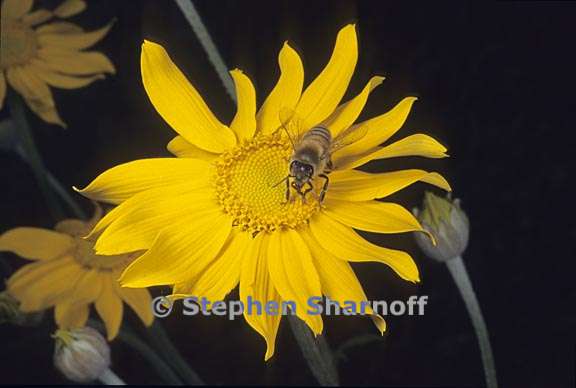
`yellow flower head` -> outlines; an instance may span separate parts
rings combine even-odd
[[[8,82],[17,92],[23,96],[31,110],[47,122],[66,127],[58,114],[49,85],[57,88],[70,89],[80,88],[104,77],[104,73],[115,73],[114,65],[102,53],[82,51],[93,45],[104,37],[111,27],[112,23],[100,29],[87,33],[80,27],[72,23],[60,21],[44,24],[54,18],[67,18],[82,12],[86,7],[84,0],[66,0],[53,11],[42,9],[30,12],[33,6],[33,0],[3,0],[1,6],[0,88],[0,108],[2,108]]]
[[[8,251],[35,262],[24,266],[11,276],[7,283],[8,292],[20,302],[20,309],[24,312],[38,311],[55,306],[55,319],[59,327],[66,329],[84,327],[88,318],[90,305],[94,303],[96,310],[106,325],[109,340],[116,336],[122,321],[124,301],[132,308],[146,325],[150,325],[153,319],[150,293],[145,289],[137,289],[121,288],[117,280],[124,269],[134,258],[134,254],[107,256],[96,255],[93,249],[93,242],[83,238],[102,216],[98,210],[93,219],[88,222],[72,219],[62,221],[57,224],[54,231],[39,228],[21,227],[9,230],[0,236],[0,251]]]
[[[416,169],[380,174],[371,174],[352,169],[374,159],[413,155],[437,158],[446,156],[444,147],[427,135],[417,134],[383,147],[379,146],[401,127],[415,98],[406,98],[389,112],[357,125],[370,127],[370,131],[354,143],[340,149],[331,156],[334,167],[325,201],[321,204],[311,192],[306,200],[285,201],[286,186],[278,183],[287,176],[292,149],[288,137],[278,129],[281,125],[280,112],[288,108],[307,130],[320,123],[336,136],[354,124],[373,88],[382,83],[382,77],[373,77],[359,95],[339,106],[355,67],[358,53],[355,25],[347,25],[339,32],[333,53],[326,67],[302,93],[304,73],[299,55],[286,43],[279,53],[280,79],[257,112],[254,87],[248,77],[238,69],[231,72],[236,88],[238,103],[237,113],[229,127],[220,122],[160,45],[147,41],[143,44],[141,61],[143,84],[156,110],[179,134],[167,147],[177,157],[138,160],[115,167],[103,173],[81,192],[88,197],[119,205],[98,223],[93,232],[100,235],[95,246],[97,253],[116,254],[137,250],[148,250],[122,274],[121,283],[129,287],[145,287],[155,285],[174,285],[174,296],[194,295],[213,301],[221,300],[239,284],[241,300],[297,302],[296,314],[317,334],[323,331],[321,316],[306,314],[306,304],[309,298],[324,295],[335,301],[366,301],[367,297],[348,262],[376,261],[389,265],[401,278],[415,282],[419,280],[417,266],[407,253],[374,245],[361,238],[353,229],[382,233],[422,231],[420,224],[407,210],[397,204],[375,201],[418,181],[424,181],[449,190],[449,185],[440,175]],[[247,322],[266,339],[267,346],[266,359],[272,357],[280,316],[248,314],[244,312]],[[384,319],[372,314],[379,329],[385,331]]]

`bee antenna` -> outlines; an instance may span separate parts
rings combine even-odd
[[[292,146],[293,150],[296,150],[295,144],[293,139],[288,130],[284,124],[281,125],[281,126],[284,131],[285,131],[290,142]]]
[[[283,182],[285,182],[289,177],[289,175],[283,178],[279,181],[270,187],[276,187]]]

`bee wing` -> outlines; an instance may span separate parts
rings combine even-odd
[[[279,118],[281,125],[279,129],[283,129],[289,138],[292,144],[293,148],[295,148],[295,146],[300,140],[304,132],[302,120],[298,116],[293,109],[287,108],[285,107],[280,109],[279,114]]]
[[[343,131],[334,139],[332,143],[331,152],[334,152],[342,148],[358,141],[364,137],[367,133],[369,129],[369,126],[365,124],[361,125],[355,125],[350,127]]]

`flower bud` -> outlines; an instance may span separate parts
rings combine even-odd
[[[2,292],[0,292],[0,323],[8,322],[15,325],[29,327],[37,326],[41,323],[43,316],[43,311],[33,312],[24,312],[19,309],[20,304],[19,301],[6,291]]]
[[[446,198],[437,196],[430,192],[426,192],[422,212],[414,208],[414,213],[420,222],[423,228],[427,231],[434,237],[436,245],[426,236],[422,234],[415,234],[417,243],[424,253],[429,257],[442,262],[452,259],[461,255],[465,250],[467,246],[469,237],[469,222],[466,215],[460,206],[460,202],[458,199],[452,200],[449,194]]]
[[[67,378],[75,382],[82,383],[90,382],[99,378],[109,369],[111,361],[110,358],[110,349],[107,342],[101,334],[93,328],[88,327],[84,327],[79,329],[65,330],[59,329],[53,336],[56,340],[54,356],[54,363],[57,369],[61,371]]]

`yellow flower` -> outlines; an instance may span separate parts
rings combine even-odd
[[[338,105],[347,88],[357,61],[357,39],[354,25],[348,25],[339,32],[333,53],[326,67],[302,93],[304,75],[302,63],[297,53],[286,42],[279,54],[280,78],[257,113],[254,87],[248,77],[238,69],[231,72],[237,91],[238,109],[229,127],[220,122],[160,45],[146,41],[143,45],[141,61],[143,83],[154,107],[179,134],[167,147],[178,158],[156,158],[133,161],[107,170],[80,192],[88,197],[119,205],[98,223],[92,233],[102,233],[94,246],[98,253],[115,254],[137,250],[148,250],[122,274],[121,283],[129,287],[145,287],[155,285],[174,285],[174,296],[193,295],[213,301],[221,300],[239,284],[241,301],[294,301],[297,305],[296,313],[317,334],[323,331],[321,316],[306,314],[308,298],[324,295],[335,301],[366,301],[366,296],[349,263],[372,261],[388,264],[403,280],[419,281],[418,267],[407,253],[374,245],[360,237],[353,229],[382,233],[422,231],[420,224],[406,209],[393,203],[375,201],[418,181],[424,181],[449,190],[449,184],[438,174],[416,169],[377,174],[372,174],[351,169],[374,159],[413,155],[437,158],[444,157],[446,149],[432,138],[422,134],[413,135],[384,147],[379,146],[401,127],[415,98],[406,98],[389,112],[359,124],[369,126],[371,130],[357,142],[341,149],[332,156],[336,171],[331,172],[327,197],[322,206],[311,194],[306,201],[297,200],[285,203],[285,186],[276,184],[287,176],[291,145],[279,130],[281,109],[288,108],[297,114],[307,128],[322,122],[335,135],[354,124],[373,88],[382,82],[382,77],[373,77],[358,95],[342,105]],[[244,318],[267,342],[266,360],[272,356],[280,316],[248,314]],[[386,330],[382,317],[372,316],[380,331]]]
[[[122,320],[123,310],[123,301],[129,305],[146,325],[150,325],[153,319],[150,293],[145,289],[137,289],[121,288],[117,280],[123,270],[134,258],[136,254],[129,254],[110,256],[101,256],[94,253],[92,241],[83,238],[102,216],[98,210],[90,222],[72,219],[62,221],[57,224],[54,231],[39,228],[21,227],[9,230],[0,236],[0,251],[9,251],[35,262],[24,266],[11,276],[7,283],[8,292],[21,302],[20,309],[24,312],[38,311],[55,306],[55,319],[58,326],[64,329],[77,328],[84,326],[88,318],[90,305],[94,303],[96,310],[106,325],[109,340],[117,335]]]
[[[2,108],[8,82],[17,92],[23,96],[31,110],[47,122],[65,127],[57,111],[49,85],[57,88],[70,89],[80,88],[104,77],[104,73],[115,73],[115,68],[108,58],[101,53],[82,51],[102,39],[111,27],[112,23],[100,29],[87,33],[80,27],[72,23],[59,21],[40,25],[54,18],[67,18],[83,11],[86,7],[84,0],[66,0],[52,12],[42,8],[30,13],[33,6],[33,0],[3,0],[1,6],[0,88],[0,109]]]

